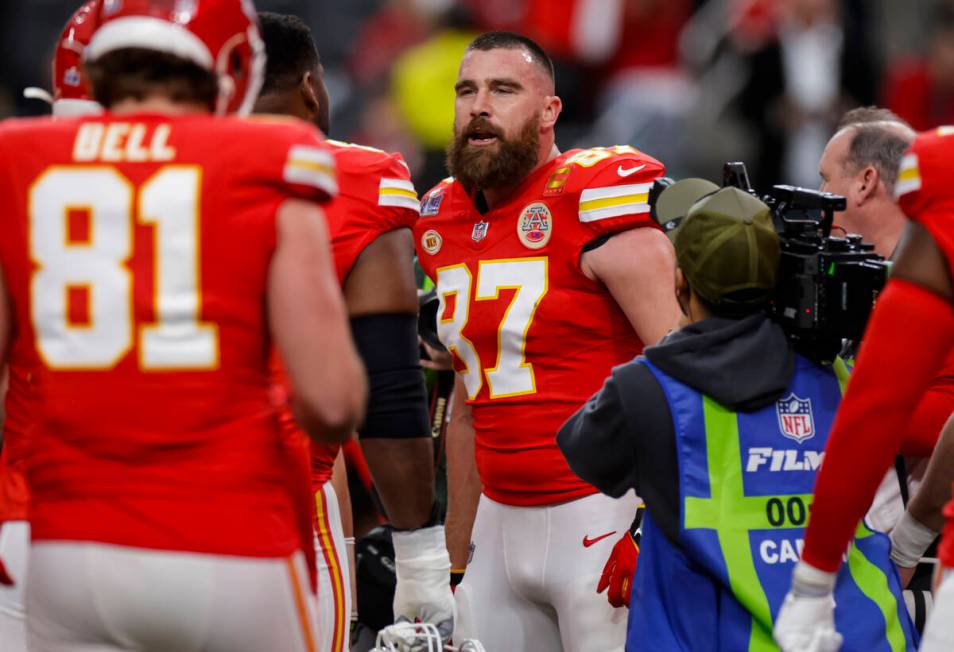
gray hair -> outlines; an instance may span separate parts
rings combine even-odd
[[[847,112],[840,121],[838,127],[839,132],[849,128],[853,130],[853,136],[844,162],[845,170],[852,174],[870,165],[877,170],[889,194],[893,196],[895,184],[897,178],[902,157],[913,141],[916,134],[909,124],[890,110],[877,107],[860,107]]]

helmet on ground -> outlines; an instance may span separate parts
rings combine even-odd
[[[389,626],[381,630],[378,635],[375,646],[370,652],[486,652],[482,644],[475,640],[466,640],[457,645],[450,645],[444,644],[440,633],[434,625],[429,623],[414,623],[404,621]]]

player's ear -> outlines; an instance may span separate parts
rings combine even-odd
[[[320,102],[318,97],[318,93],[315,87],[315,82],[313,74],[309,71],[304,73],[299,84],[299,91],[303,102],[313,117],[318,114]]]
[[[546,128],[552,128],[555,124],[562,110],[562,100],[557,96],[547,96],[541,116],[541,127]]]

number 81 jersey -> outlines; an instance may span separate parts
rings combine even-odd
[[[145,114],[64,120],[9,121],[0,126],[0,263],[13,310],[14,336],[10,363],[19,382],[10,391],[27,400],[16,404],[18,431],[7,429],[8,465],[27,474],[33,539],[87,540],[150,548],[252,556],[282,556],[312,543],[301,541],[286,456],[269,394],[268,352],[271,346],[265,310],[269,270],[276,243],[276,212],[285,200],[296,198],[323,203],[335,192],[334,161],[316,128],[292,121],[253,121],[197,115],[175,117]]]
[[[420,264],[436,285],[439,297],[438,334],[453,355],[455,367],[466,388],[473,415],[477,466],[487,497],[511,505],[552,505],[596,492],[571,472],[554,441],[561,424],[599,389],[613,366],[629,361],[644,347],[606,287],[583,274],[580,261],[586,247],[599,244],[599,239],[636,227],[656,228],[649,215],[648,195],[652,182],[665,171],[661,163],[629,146],[568,151],[530,174],[506,202],[482,214],[460,182],[448,178],[423,197],[415,234]]]

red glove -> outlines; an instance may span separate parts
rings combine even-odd
[[[640,507],[637,511],[637,515],[632,526],[615,545],[605,565],[596,592],[601,593],[608,589],[607,598],[612,607],[629,607],[633,580],[637,564],[641,534],[640,528],[644,507]]]

